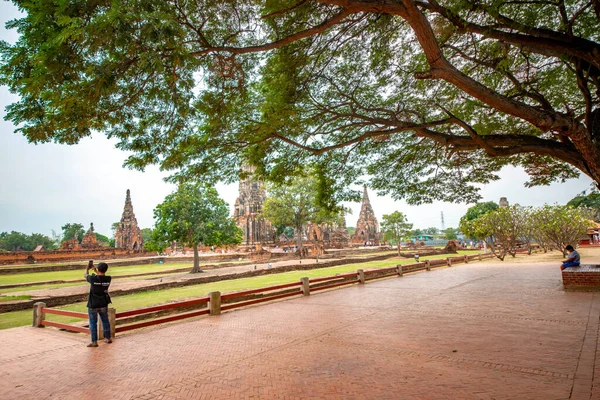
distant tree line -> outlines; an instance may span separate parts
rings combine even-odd
[[[45,249],[52,250],[58,247],[57,243],[51,238],[45,235],[39,233],[35,233],[28,235],[20,232],[12,231],[10,232],[4,232],[0,233],[0,251],[32,251],[39,245],[43,245]]]

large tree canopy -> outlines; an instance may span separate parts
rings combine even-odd
[[[1,44],[0,82],[22,98],[8,107],[7,116],[31,142],[56,142],[73,144],[96,129],[120,140],[118,147],[134,152],[126,164],[139,170],[152,163],[174,172],[172,179],[193,178],[236,181],[241,161],[255,165],[262,176],[277,181],[306,165],[315,165],[322,176],[342,187],[366,174],[377,191],[418,204],[435,199],[472,202],[479,199],[477,185],[497,179],[495,172],[508,163],[526,168],[532,185],[561,181],[584,173],[600,184],[600,4],[599,0],[515,1],[480,0],[232,0],[107,1],[13,0],[26,15],[7,24],[22,34],[16,45]]]

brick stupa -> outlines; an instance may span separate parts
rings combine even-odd
[[[143,241],[141,232],[134,214],[130,196],[130,190],[128,189],[126,193],[126,197],[124,209],[120,222],[115,234],[115,248],[134,250],[141,250],[143,245]]]
[[[360,214],[356,226],[355,234],[352,236],[351,243],[358,244],[365,244],[365,242],[370,245],[380,245],[380,236],[378,223],[376,218],[368,196],[366,185],[364,187],[362,204]]]
[[[87,248],[87,249],[100,247],[99,246],[94,231],[93,223],[91,223],[89,229],[83,237],[82,239],[81,246],[83,248]]]

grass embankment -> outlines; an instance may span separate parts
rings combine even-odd
[[[190,298],[206,296],[209,292],[218,291],[225,293],[299,281],[303,277],[314,278],[328,276],[355,271],[359,269],[368,269],[383,268],[397,265],[414,263],[414,259],[396,258],[309,270],[295,271],[248,278],[222,281],[163,290],[150,291],[121,296],[112,296],[113,306],[119,311],[123,311],[156,305]],[[31,324],[32,310],[25,310],[0,314],[0,329],[4,329]],[[56,308],[82,312],[87,312],[86,303],[82,302]],[[68,323],[81,321],[81,319],[51,315],[49,319],[56,321]],[[421,257],[421,261],[428,259],[438,259],[447,258],[448,254],[433,256]]]
[[[16,274],[0,275],[0,285],[16,284],[21,283],[29,283],[33,284],[48,281],[56,281],[83,280],[83,275],[85,268],[77,270],[41,272],[36,272],[20,274]],[[121,266],[109,267],[109,275],[114,276],[133,275],[137,274],[156,273],[164,271],[168,271],[185,268],[192,268],[194,262],[186,262],[182,263],[154,264],[148,264],[128,266]],[[218,264],[216,263],[200,263],[201,266]],[[245,261],[234,261],[233,263],[241,263]]]
[[[27,300],[31,299],[31,296],[27,295],[22,295],[18,296],[4,296],[0,297],[0,302],[5,302],[23,300]]]

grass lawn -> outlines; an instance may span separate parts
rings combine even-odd
[[[414,263],[414,259],[400,258],[393,258],[382,260],[309,270],[295,271],[249,278],[222,281],[170,289],[144,292],[121,296],[112,296],[113,306],[119,311],[124,311],[192,298],[206,296],[209,292],[216,291],[224,293],[264,287],[286,283],[297,282],[303,277],[314,278],[328,276],[355,271],[359,269],[370,269],[383,268],[397,265]],[[27,325],[31,323],[32,315],[32,310],[26,310],[0,314],[0,329]],[[86,302],[81,302],[57,308],[87,313]],[[80,321],[81,319],[51,315],[49,319],[68,323]],[[444,259],[449,255],[437,255],[433,256],[421,257],[421,260],[430,259]]]
[[[0,284],[34,283],[47,281],[68,280],[75,280],[79,279],[83,281],[84,267],[80,270],[59,271],[16,274],[0,275]],[[117,276],[157,272],[185,268],[192,268],[193,262],[186,262],[184,263],[151,264],[128,266],[121,266],[109,267],[109,275],[113,276]]]
[[[76,286],[87,285],[82,276],[82,278],[77,282],[64,283],[50,284],[35,284],[24,286],[17,287],[13,288],[0,289],[0,295],[4,295],[10,293],[28,291],[30,290],[47,289]],[[139,280],[146,279],[161,278],[177,274],[181,274],[181,272],[173,272],[175,273],[167,274],[148,275],[125,278],[131,280]],[[0,297],[1,302],[2,297]]]
[[[6,296],[0,297],[0,302],[6,302],[20,300],[28,300],[32,297],[28,295],[22,295],[20,296]]]

